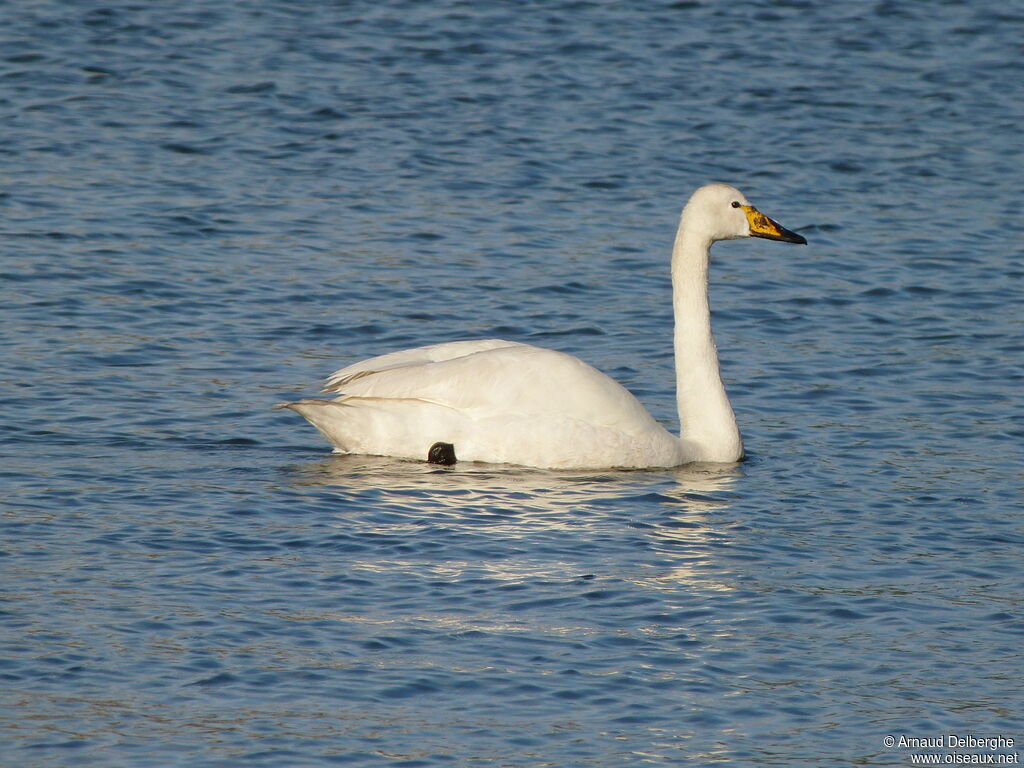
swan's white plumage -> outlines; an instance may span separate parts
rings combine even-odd
[[[340,452],[381,455],[423,460],[434,442],[452,443],[459,461],[499,462],[551,468],[671,467],[692,461],[736,461],[743,455],[738,431],[719,373],[706,296],[708,247],[714,240],[756,235],[798,242],[802,239],[757,214],[738,191],[722,184],[698,189],[684,210],[673,256],[678,392],[682,437],[676,437],[655,421],[630,392],[606,375],[571,355],[523,344],[496,339],[445,343],[385,354],[340,369],[328,378],[324,391],[340,395],[332,400],[308,399],[282,405],[304,415]]]
[[[501,340],[486,340],[434,345],[367,360],[339,371],[329,378],[326,390],[345,393],[335,400],[306,400],[288,405],[314,423],[340,451],[423,459],[434,441],[454,444],[459,461],[487,461],[550,467],[649,467],[654,455],[658,466],[675,466],[682,462],[680,441],[658,424],[627,389],[577,358],[552,350]]]

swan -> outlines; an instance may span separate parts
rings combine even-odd
[[[306,399],[277,405],[301,414],[332,443],[337,453],[369,454],[450,464],[460,461],[504,463],[551,469],[664,468],[695,462],[736,462],[744,458],[741,437],[721,376],[716,346],[712,335],[708,297],[709,250],[715,241],[751,237],[806,244],[805,238],[779,225],[756,209],[739,190],[721,183],[699,187],[683,208],[671,258],[675,326],[674,339],[680,436],[672,435],[619,383],[572,355],[521,343],[495,339],[448,342],[385,354],[344,367],[329,377],[323,391],[339,395],[333,399]]]

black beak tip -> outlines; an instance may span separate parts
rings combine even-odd
[[[807,241],[805,237],[797,233],[780,226],[778,239],[784,242],[799,244],[807,244]]]

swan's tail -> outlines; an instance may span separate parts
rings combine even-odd
[[[279,404],[274,407],[292,410],[304,417],[334,446],[335,452],[387,456],[421,461],[430,459],[435,444],[442,444],[440,458],[448,458],[448,449],[442,446],[450,444],[457,450],[461,447],[472,450],[465,442],[467,435],[474,434],[474,425],[471,419],[448,407],[419,398],[345,397],[334,399],[306,399]],[[470,452],[459,458],[472,461]]]
[[[345,406],[335,400],[311,399],[303,399],[298,401],[278,403],[272,407],[276,410],[285,409],[291,410],[301,415],[315,427],[334,447],[337,452],[350,452],[342,425],[343,421],[339,410]]]

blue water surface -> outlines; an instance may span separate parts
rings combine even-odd
[[[530,767],[910,765],[912,748],[886,746],[885,736],[1000,735],[1024,743],[1024,526],[1022,522],[1024,195],[1024,13],[1018,3],[662,2],[120,2],[0,3],[0,532],[0,765],[24,768],[63,766],[499,766]],[[759,240],[716,245],[712,270],[714,322],[725,377],[750,456],[746,463],[651,472],[549,472],[465,463],[450,467],[336,455],[310,426],[272,404],[312,393],[332,370],[370,355],[437,341],[497,336],[572,352],[626,384],[669,428],[676,429],[668,258],[679,210],[692,189],[711,180],[737,184],[759,208],[810,240],[803,249]]]

